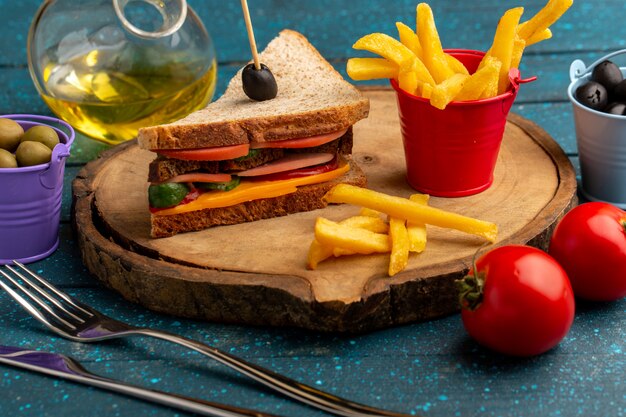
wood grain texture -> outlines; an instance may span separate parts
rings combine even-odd
[[[457,305],[454,281],[468,270],[473,255],[483,244],[481,239],[449,230],[430,228],[427,249],[423,254],[412,257],[406,270],[392,278],[386,277],[388,255],[359,256],[327,260],[315,272],[304,269],[308,247],[313,238],[313,223],[319,215],[336,220],[356,214],[359,208],[347,205],[335,206],[322,210],[238,225],[217,227],[200,232],[183,234],[163,239],[150,239],[146,189],[147,165],[154,155],[129,143],[109,152],[83,169],[74,184],[77,229],[85,263],[96,276],[128,298],[155,310],[183,316],[216,321],[295,326],[326,331],[359,332],[411,321],[429,319],[456,311]],[[554,223],[576,203],[574,170],[559,146],[535,125],[511,114],[492,187],[479,195],[455,199],[432,198],[431,205],[496,223],[500,227],[498,244],[527,243],[544,249]],[[367,174],[369,187],[392,195],[409,196],[413,191],[404,180],[404,162],[394,94],[391,90],[372,89],[366,92],[371,101],[371,117],[355,126],[354,156]]]

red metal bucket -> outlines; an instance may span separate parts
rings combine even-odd
[[[407,169],[407,180],[411,187],[421,192],[435,196],[448,197],[460,197],[479,193],[490,187],[509,111],[516,97],[520,83],[534,80],[521,80],[518,69],[512,69],[509,75],[512,87],[505,93],[492,98],[462,102],[451,102],[443,111],[430,105],[429,100],[410,94],[400,89],[396,81],[391,79],[391,84],[397,93],[397,101]],[[471,74],[475,71],[484,55],[481,51],[453,49],[446,51],[461,61]]]

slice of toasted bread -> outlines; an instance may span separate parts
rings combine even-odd
[[[353,160],[350,164],[351,169],[344,175],[331,181],[298,187],[296,192],[272,198],[254,200],[223,208],[213,208],[172,215],[151,214],[151,237],[158,238],[171,236],[178,233],[202,230],[214,226],[235,224],[282,216],[290,214],[324,208],[328,204],[321,199],[334,185],[344,183],[362,187],[366,186],[366,176],[360,168]]]
[[[230,82],[223,96],[203,109],[195,112],[180,120],[170,124],[143,128],[139,130],[138,139],[139,146],[146,149],[177,149],[235,145],[244,143],[272,141],[313,136],[342,130],[367,117],[369,110],[369,100],[363,97],[359,91],[339,74],[300,33],[290,30],[283,30],[260,55],[260,61],[270,68],[276,79],[278,87],[278,95],[275,99],[259,102],[250,99],[242,92],[241,69]]]

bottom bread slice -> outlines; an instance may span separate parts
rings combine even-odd
[[[202,230],[214,226],[235,224],[282,216],[294,213],[308,211],[323,208],[327,205],[321,198],[334,186],[340,182],[362,187],[366,185],[366,176],[356,162],[350,161],[350,171],[343,175],[331,181],[298,187],[296,192],[272,198],[254,200],[227,207],[200,210],[184,213],[169,215],[151,214],[151,237],[158,238],[172,236],[178,233]]]

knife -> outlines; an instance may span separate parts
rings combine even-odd
[[[130,396],[207,416],[218,417],[278,417],[274,415],[260,412],[202,400],[154,390],[146,389],[96,375],[88,371],[78,362],[74,359],[64,355],[41,351],[37,351],[5,346],[0,345],[0,363],[22,368],[29,370],[120,393]]]

